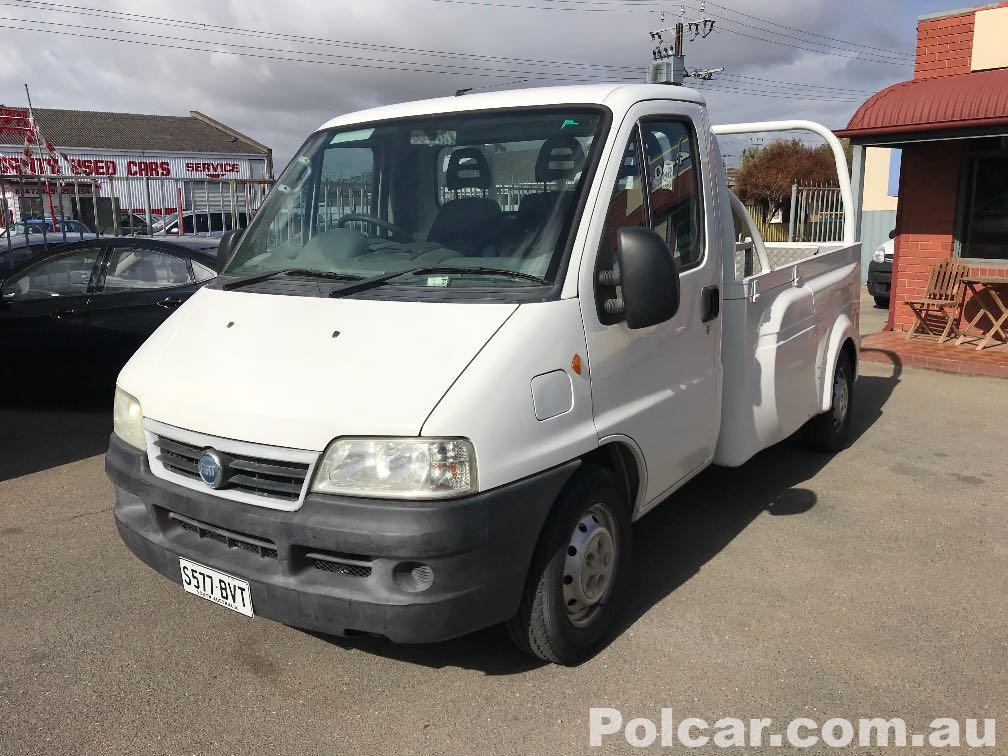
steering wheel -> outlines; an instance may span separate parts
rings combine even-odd
[[[341,216],[337,221],[336,226],[341,228],[352,222],[358,222],[370,224],[374,226],[383,228],[391,232],[393,240],[400,241],[406,243],[414,241],[412,234],[404,229],[390,222],[380,218],[368,215],[351,213]]]

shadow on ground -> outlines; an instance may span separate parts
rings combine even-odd
[[[694,575],[764,511],[773,516],[801,516],[817,504],[816,492],[801,486],[830,462],[832,456],[806,451],[799,438],[792,438],[764,451],[739,468],[710,468],[693,480],[634,525],[634,557],[628,589],[614,634],[622,634],[649,610]],[[434,667],[453,666],[479,670],[488,675],[517,674],[542,666],[513,647],[503,627],[497,626],[453,641],[419,646],[400,646],[379,638],[346,638],[319,636],[336,645],[415,664]],[[862,376],[858,380],[851,434],[851,444],[876,422],[898,382],[901,370],[897,364],[890,377]]]
[[[107,449],[112,426],[112,409],[114,381],[77,386],[71,378],[63,382],[36,380],[12,380],[0,394],[0,482],[104,453]]]

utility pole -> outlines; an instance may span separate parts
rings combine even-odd
[[[651,41],[656,43],[652,51],[653,62],[649,66],[648,83],[660,83],[676,85],[682,85],[684,79],[688,77],[709,81],[718,73],[722,72],[724,68],[687,70],[683,48],[684,35],[688,33],[692,34],[690,41],[709,36],[714,31],[715,21],[706,17],[705,0],[701,0],[700,9],[701,17],[697,19],[686,19],[686,6],[682,7],[678,21],[671,26],[665,26],[665,11],[659,12],[659,28],[650,32]],[[665,38],[669,34],[673,39],[670,47]]]

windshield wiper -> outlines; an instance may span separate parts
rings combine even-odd
[[[547,283],[544,279],[527,273],[489,267],[465,267],[443,266],[433,266],[408,271],[403,274],[420,275],[447,274],[453,273],[475,275],[497,275],[519,280],[526,280],[541,284]]]
[[[397,271],[399,272],[386,273],[372,277],[359,280],[342,287],[330,291],[329,296],[335,298],[377,287],[394,278],[412,273],[414,271]]]
[[[230,290],[267,280],[276,276],[299,276],[344,281],[355,281],[362,278],[359,276],[334,272],[300,268],[289,268],[248,275],[222,284],[221,289]]]
[[[546,284],[544,279],[528,274],[519,272],[486,267],[466,267],[432,266],[409,270],[387,273],[357,281],[331,291],[328,296],[335,298],[375,288],[395,278],[406,276],[419,276],[433,274],[453,273],[487,275],[500,275],[514,279],[533,281],[538,284]]]

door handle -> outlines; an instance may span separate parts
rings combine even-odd
[[[720,312],[720,295],[718,286],[714,285],[703,287],[701,294],[702,306],[702,322],[709,322],[717,318]]]
[[[54,318],[61,319],[76,314],[77,310],[74,308],[65,308],[54,313]]]
[[[174,309],[180,306],[184,300],[178,297],[167,297],[160,300],[157,304],[161,307],[167,309]]]

